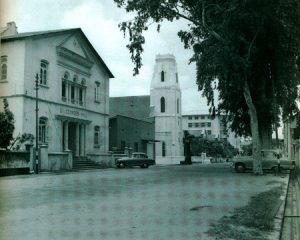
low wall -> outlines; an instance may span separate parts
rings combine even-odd
[[[48,160],[45,164],[43,168],[43,170],[55,171],[64,170],[72,170],[73,161],[72,158],[72,153],[70,152],[50,152],[52,153],[48,153]]]
[[[171,165],[180,164],[180,162],[185,160],[184,156],[169,156],[165,157],[157,156],[155,159],[156,164],[159,165]]]
[[[113,156],[114,155],[108,154],[102,153],[104,154],[87,154],[87,156],[90,160],[95,162],[104,168],[109,167],[113,167],[115,166],[115,162]]]
[[[191,156],[191,161],[195,163],[210,164],[211,162],[209,158],[204,158],[201,156]]]
[[[21,174],[26,174],[30,172],[30,168],[32,167],[32,161],[30,161],[30,152],[28,151],[12,151],[0,150],[0,176],[6,175]]]

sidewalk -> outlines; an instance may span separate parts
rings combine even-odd
[[[299,168],[296,173],[291,173],[288,189],[285,208],[283,219],[283,222],[281,236],[280,240],[293,240],[300,239],[300,175]]]

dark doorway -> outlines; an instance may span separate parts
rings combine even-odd
[[[76,150],[76,124],[71,122],[68,127],[69,127],[68,132],[69,133],[68,140],[68,149],[72,151],[73,155],[74,156],[75,156]]]

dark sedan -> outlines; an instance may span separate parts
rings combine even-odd
[[[145,153],[139,152],[135,152],[129,157],[123,157],[116,160],[116,166],[119,168],[123,168],[126,166],[139,166],[142,168],[146,168],[151,165],[155,165],[155,161],[152,159],[148,158],[148,157]]]

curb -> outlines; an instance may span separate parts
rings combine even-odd
[[[274,222],[274,229],[273,233],[269,239],[271,240],[276,239],[280,240],[281,238],[283,226],[284,220],[285,210],[286,208],[288,191],[290,183],[290,172],[288,175],[288,182],[284,191],[285,191],[283,196],[280,197],[281,202],[280,207],[275,217]]]

